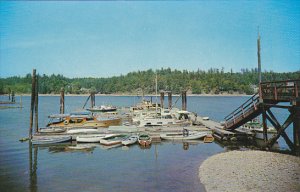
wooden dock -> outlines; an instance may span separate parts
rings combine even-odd
[[[221,125],[221,123],[214,121],[210,119],[204,118],[200,116],[198,116],[197,119],[197,121],[213,132],[213,136],[217,139],[221,141],[225,141],[229,140],[232,141],[249,139],[253,139],[254,135],[255,134],[249,131],[239,131],[241,130],[231,131],[225,130],[223,125]]]

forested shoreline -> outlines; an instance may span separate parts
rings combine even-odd
[[[155,79],[156,73],[158,78],[158,90],[169,90],[176,94],[180,93],[182,90],[186,90],[190,93],[195,94],[219,94],[223,93],[234,94],[252,94],[256,91],[258,83],[258,74],[257,69],[243,69],[239,72],[224,72],[224,69],[215,69],[191,71],[183,70],[173,70],[169,68],[165,69],[163,69],[131,72],[125,75],[116,76],[104,78],[94,78],[90,77],[74,78],[69,78],[59,74],[45,75],[38,74],[39,88],[39,93],[44,94],[56,94],[60,92],[61,88],[64,88],[65,92],[69,94],[84,94],[93,91],[97,93],[104,94],[151,94],[155,93]],[[5,78],[0,78],[0,94],[7,94],[13,91],[17,94],[27,94],[31,92],[31,74],[27,74],[25,77],[16,76]],[[270,71],[266,71],[262,73],[263,81],[274,81],[292,79],[300,79],[300,71],[292,72],[285,72],[281,73]]]

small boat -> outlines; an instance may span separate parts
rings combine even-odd
[[[77,142],[90,143],[97,143],[95,142],[99,143],[100,141],[100,139],[107,137],[105,136],[109,136],[110,135],[101,134],[97,135],[87,135],[77,136],[76,139]]]
[[[152,139],[149,135],[145,134],[143,134],[139,136],[138,139],[139,144],[143,146],[147,146],[151,145]]]
[[[97,133],[100,131],[97,129],[92,129],[84,128],[82,129],[73,129],[67,130],[66,134],[67,133],[69,134],[84,133]]]
[[[114,134],[111,136],[100,139],[100,144],[107,145],[107,146],[121,144],[125,137],[127,137],[127,135]]]
[[[44,137],[34,138],[31,140],[32,144],[36,145],[45,144],[49,144],[58,143],[65,142],[71,140],[71,136],[67,136],[51,137],[45,137],[47,136]]]
[[[46,128],[41,128],[37,131],[40,133],[58,133],[65,132],[66,130],[65,128],[61,127],[44,127]]]
[[[111,106],[102,105],[99,107],[100,106],[95,106],[92,108],[87,109],[88,111],[95,112],[109,112],[116,111],[117,109],[117,107]]]
[[[212,143],[214,141],[214,137],[210,134],[207,134],[204,138],[204,143]]]
[[[138,140],[138,136],[137,135],[133,135],[127,138],[122,141],[122,144],[126,146],[129,145],[131,145],[137,142]]]
[[[163,139],[168,140],[193,140],[202,138],[206,136],[208,134],[205,132],[193,132],[189,133],[186,133],[188,134],[182,133],[170,133],[162,134],[159,136]]]
[[[209,117],[203,117],[202,119],[206,121],[210,120],[209,119]]]

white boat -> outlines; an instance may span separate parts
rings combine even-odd
[[[133,135],[127,138],[122,141],[122,144],[126,146],[129,145],[131,145],[137,142],[138,140],[138,136],[137,135]]]
[[[85,128],[81,129],[73,129],[67,130],[67,133],[71,134],[82,133],[97,133],[100,131],[97,129],[92,129]]]
[[[77,136],[76,139],[77,142],[89,143],[93,143],[100,142],[100,139],[105,138],[107,136],[111,136],[112,134],[107,135],[105,134],[100,134],[98,135],[87,135]]]
[[[32,144],[36,145],[47,144],[59,143],[64,142],[71,140],[71,136],[63,136],[49,137],[45,137],[47,136],[43,137],[34,138],[31,140]]]
[[[40,133],[58,133],[65,132],[66,130],[65,128],[61,127],[44,127],[46,128],[41,128],[37,131]]]
[[[256,118],[251,121],[248,122],[239,128],[237,129],[246,129],[250,131],[255,133],[255,138],[260,139],[264,139],[263,132],[263,127],[258,118]],[[277,134],[277,130],[273,127],[268,127],[267,130],[267,137],[270,138]]]
[[[204,137],[209,133],[206,132],[192,132],[188,134],[180,133],[172,133],[160,134],[160,136],[162,139],[169,140],[191,140],[200,139]]]
[[[118,147],[122,146],[122,144],[120,143],[113,145],[101,145],[100,148],[106,150],[107,150]]]
[[[100,139],[100,144],[106,145],[110,146],[111,145],[121,144],[123,139],[128,135],[119,135],[121,134],[115,135],[115,134],[112,136]]]
[[[209,117],[202,117],[203,120],[208,121],[209,119]]]

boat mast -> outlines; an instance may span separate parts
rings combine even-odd
[[[157,96],[157,88],[158,90],[157,81],[157,72],[156,75],[155,81],[156,87],[155,92],[156,90],[155,95],[156,93],[156,106],[155,104],[156,108],[156,116],[157,114],[157,100],[158,100]]]

